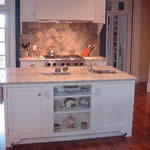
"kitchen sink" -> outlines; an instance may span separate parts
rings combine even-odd
[[[118,72],[111,70],[94,70],[93,68],[92,72],[98,74],[114,74]]]

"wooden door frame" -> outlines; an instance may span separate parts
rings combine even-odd
[[[133,0],[133,29],[132,34],[133,32],[132,37],[132,44],[131,59],[131,74],[137,77],[138,78],[139,73],[139,60],[140,46],[140,42],[141,38],[140,40],[141,30],[141,0]],[[138,80],[137,78],[137,82]]]

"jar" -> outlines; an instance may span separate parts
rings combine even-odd
[[[88,108],[89,107],[89,103],[87,99],[80,99],[79,104],[80,107],[83,108]]]
[[[59,123],[55,123],[54,126],[54,130],[55,132],[59,132],[61,128],[61,125]]]
[[[87,129],[88,127],[88,123],[86,121],[82,121],[84,122],[81,122],[81,129]]]

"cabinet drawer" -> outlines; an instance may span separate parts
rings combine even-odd
[[[39,67],[44,67],[44,62],[42,61],[34,62],[36,61],[30,61],[24,62],[26,61],[21,61],[21,68],[32,67],[30,68]]]

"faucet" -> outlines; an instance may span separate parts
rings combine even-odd
[[[87,71],[92,73],[93,71],[93,66],[98,65],[99,65],[100,62],[105,61],[102,59],[100,59],[94,62],[95,61],[87,61],[86,63],[87,67]]]
[[[89,72],[93,72],[93,68],[92,70],[93,66],[92,61],[88,61],[90,62],[87,62],[87,71]]]

